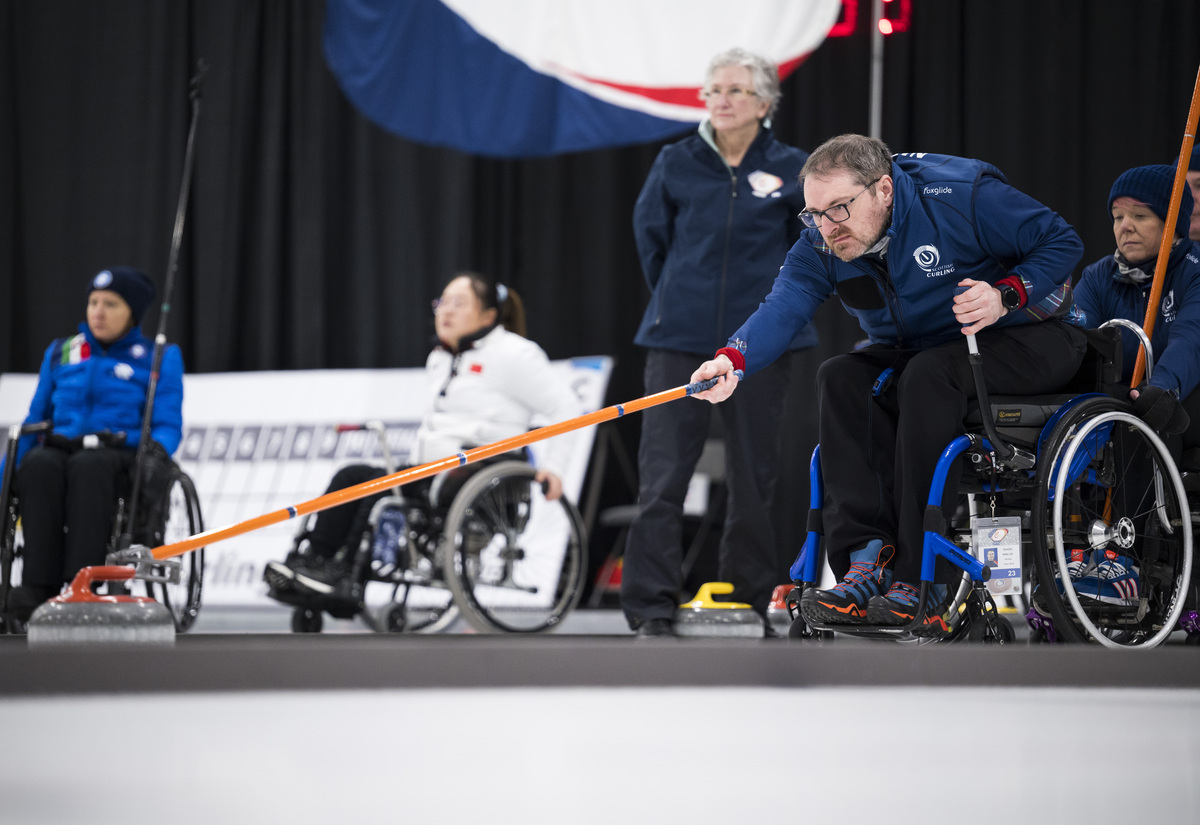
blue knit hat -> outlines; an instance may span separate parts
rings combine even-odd
[[[1195,143],[1193,149],[1189,165],[1189,171],[1200,171],[1200,143]]]
[[[93,277],[89,286],[88,295],[97,290],[109,290],[118,293],[131,309],[133,323],[136,327],[140,322],[143,314],[155,297],[155,286],[149,277],[141,270],[128,266],[118,266],[101,271]]]
[[[1167,165],[1151,165],[1129,169],[1118,177],[1111,190],[1108,200],[1108,209],[1111,216],[1112,203],[1119,197],[1127,196],[1146,204],[1165,223],[1168,214],[1170,197],[1175,175],[1175,169]],[[1191,216],[1194,203],[1189,187],[1184,185],[1181,204],[1176,223],[1176,234],[1184,239],[1188,238]]]

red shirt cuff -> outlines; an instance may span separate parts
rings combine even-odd
[[[743,354],[739,351],[730,347],[720,348],[716,353],[714,357],[724,355],[732,362],[735,370],[745,371],[745,359]]]
[[[1024,285],[1021,279],[1017,276],[1009,276],[999,280],[995,285],[997,289],[1003,286],[1009,286],[1015,289],[1020,295],[1020,304],[1018,308],[1023,308],[1027,302],[1027,293]]]

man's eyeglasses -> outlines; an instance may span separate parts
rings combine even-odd
[[[460,310],[469,308],[470,304],[469,300],[462,298],[454,298],[446,299],[438,298],[431,301],[432,310],[435,315],[441,310]]]
[[[738,87],[733,87],[727,90],[716,88],[708,88],[701,90],[700,95],[705,101],[709,101],[718,99],[723,95],[729,98],[731,102],[736,102],[743,99],[757,96],[753,89],[745,89]]]
[[[824,211],[806,210],[800,212],[799,216],[805,225],[811,228],[816,228],[822,219],[828,220],[832,223],[842,223],[850,218],[849,206],[868,189],[878,183],[881,178],[877,178],[862,189],[853,197],[843,204],[834,205]]]

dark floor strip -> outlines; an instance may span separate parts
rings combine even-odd
[[[980,646],[911,647],[883,643],[817,646],[783,642],[685,640],[660,642],[593,636],[523,638],[466,636],[432,638],[368,636],[225,635],[180,638],[174,648],[80,648],[28,649],[23,639],[7,637],[0,642],[0,696],[140,692],[444,688],[580,687],[831,687],[1025,687],[1200,688],[1200,649],[1173,645],[1146,652],[1110,651],[1096,647]]]

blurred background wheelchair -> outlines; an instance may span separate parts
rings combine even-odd
[[[1088,333],[1088,356],[1071,386],[1055,396],[989,398],[976,370],[979,400],[965,422],[967,431],[942,452],[927,503],[920,602],[913,622],[902,626],[808,624],[797,608],[804,589],[818,586],[822,495],[818,446],[810,465],[811,496],[808,540],[790,571],[796,586],[787,597],[793,639],[829,639],[833,631],[910,642],[971,640],[1007,644],[1015,639],[1014,627],[997,609],[994,594],[1011,594],[1029,623],[1033,641],[1094,642],[1113,648],[1153,648],[1181,629],[1190,645],[1200,643],[1192,578],[1192,535],[1200,499],[1195,471],[1181,474],[1166,441],[1132,411],[1121,377],[1119,331],[1109,325]],[[926,622],[936,558],[945,558],[964,572],[958,590],[936,622]],[[1143,339],[1150,371],[1153,355],[1139,326],[1118,322]],[[1101,569],[1133,572],[1133,576],[1095,575]],[[1099,587],[1083,583],[1100,577]]]
[[[164,454],[160,459],[150,458],[144,473],[140,501],[136,508],[131,507],[132,477],[126,477],[118,490],[113,530],[107,549],[110,554],[121,548],[122,538],[128,531],[133,543],[152,548],[180,540],[204,531],[200,503],[191,478],[171,459]],[[24,537],[21,529],[20,502],[13,490],[18,440],[23,434],[50,434],[49,421],[34,424],[14,425],[9,429],[4,471],[0,486],[0,499],[3,509],[0,513],[0,633],[24,633],[26,623],[9,610],[9,595],[13,587],[20,585],[24,554]],[[179,581],[141,581],[147,595],[162,603],[170,610],[177,632],[187,632],[197,620],[201,606],[204,566],[204,548],[200,548],[180,558]],[[128,521],[131,508],[137,521],[130,531]]]
[[[294,598],[291,629],[304,633],[321,632],[324,612],[336,618],[358,617],[379,632],[436,632],[449,627],[460,616],[477,632],[533,633],[555,629],[580,601],[587,572],[585,531],[577,508],[564,496],[548,502],[529,462],[504,456],[442,473],[427,482],[396,488],[374,504],[351,562],[351,576],[363,597],[349,602],[306,595]],[[381,422],[343,427],[376,431],[388,475],[397,471]],[[311,515],[299,529],[292,552],[301,553],[314,523]]]

